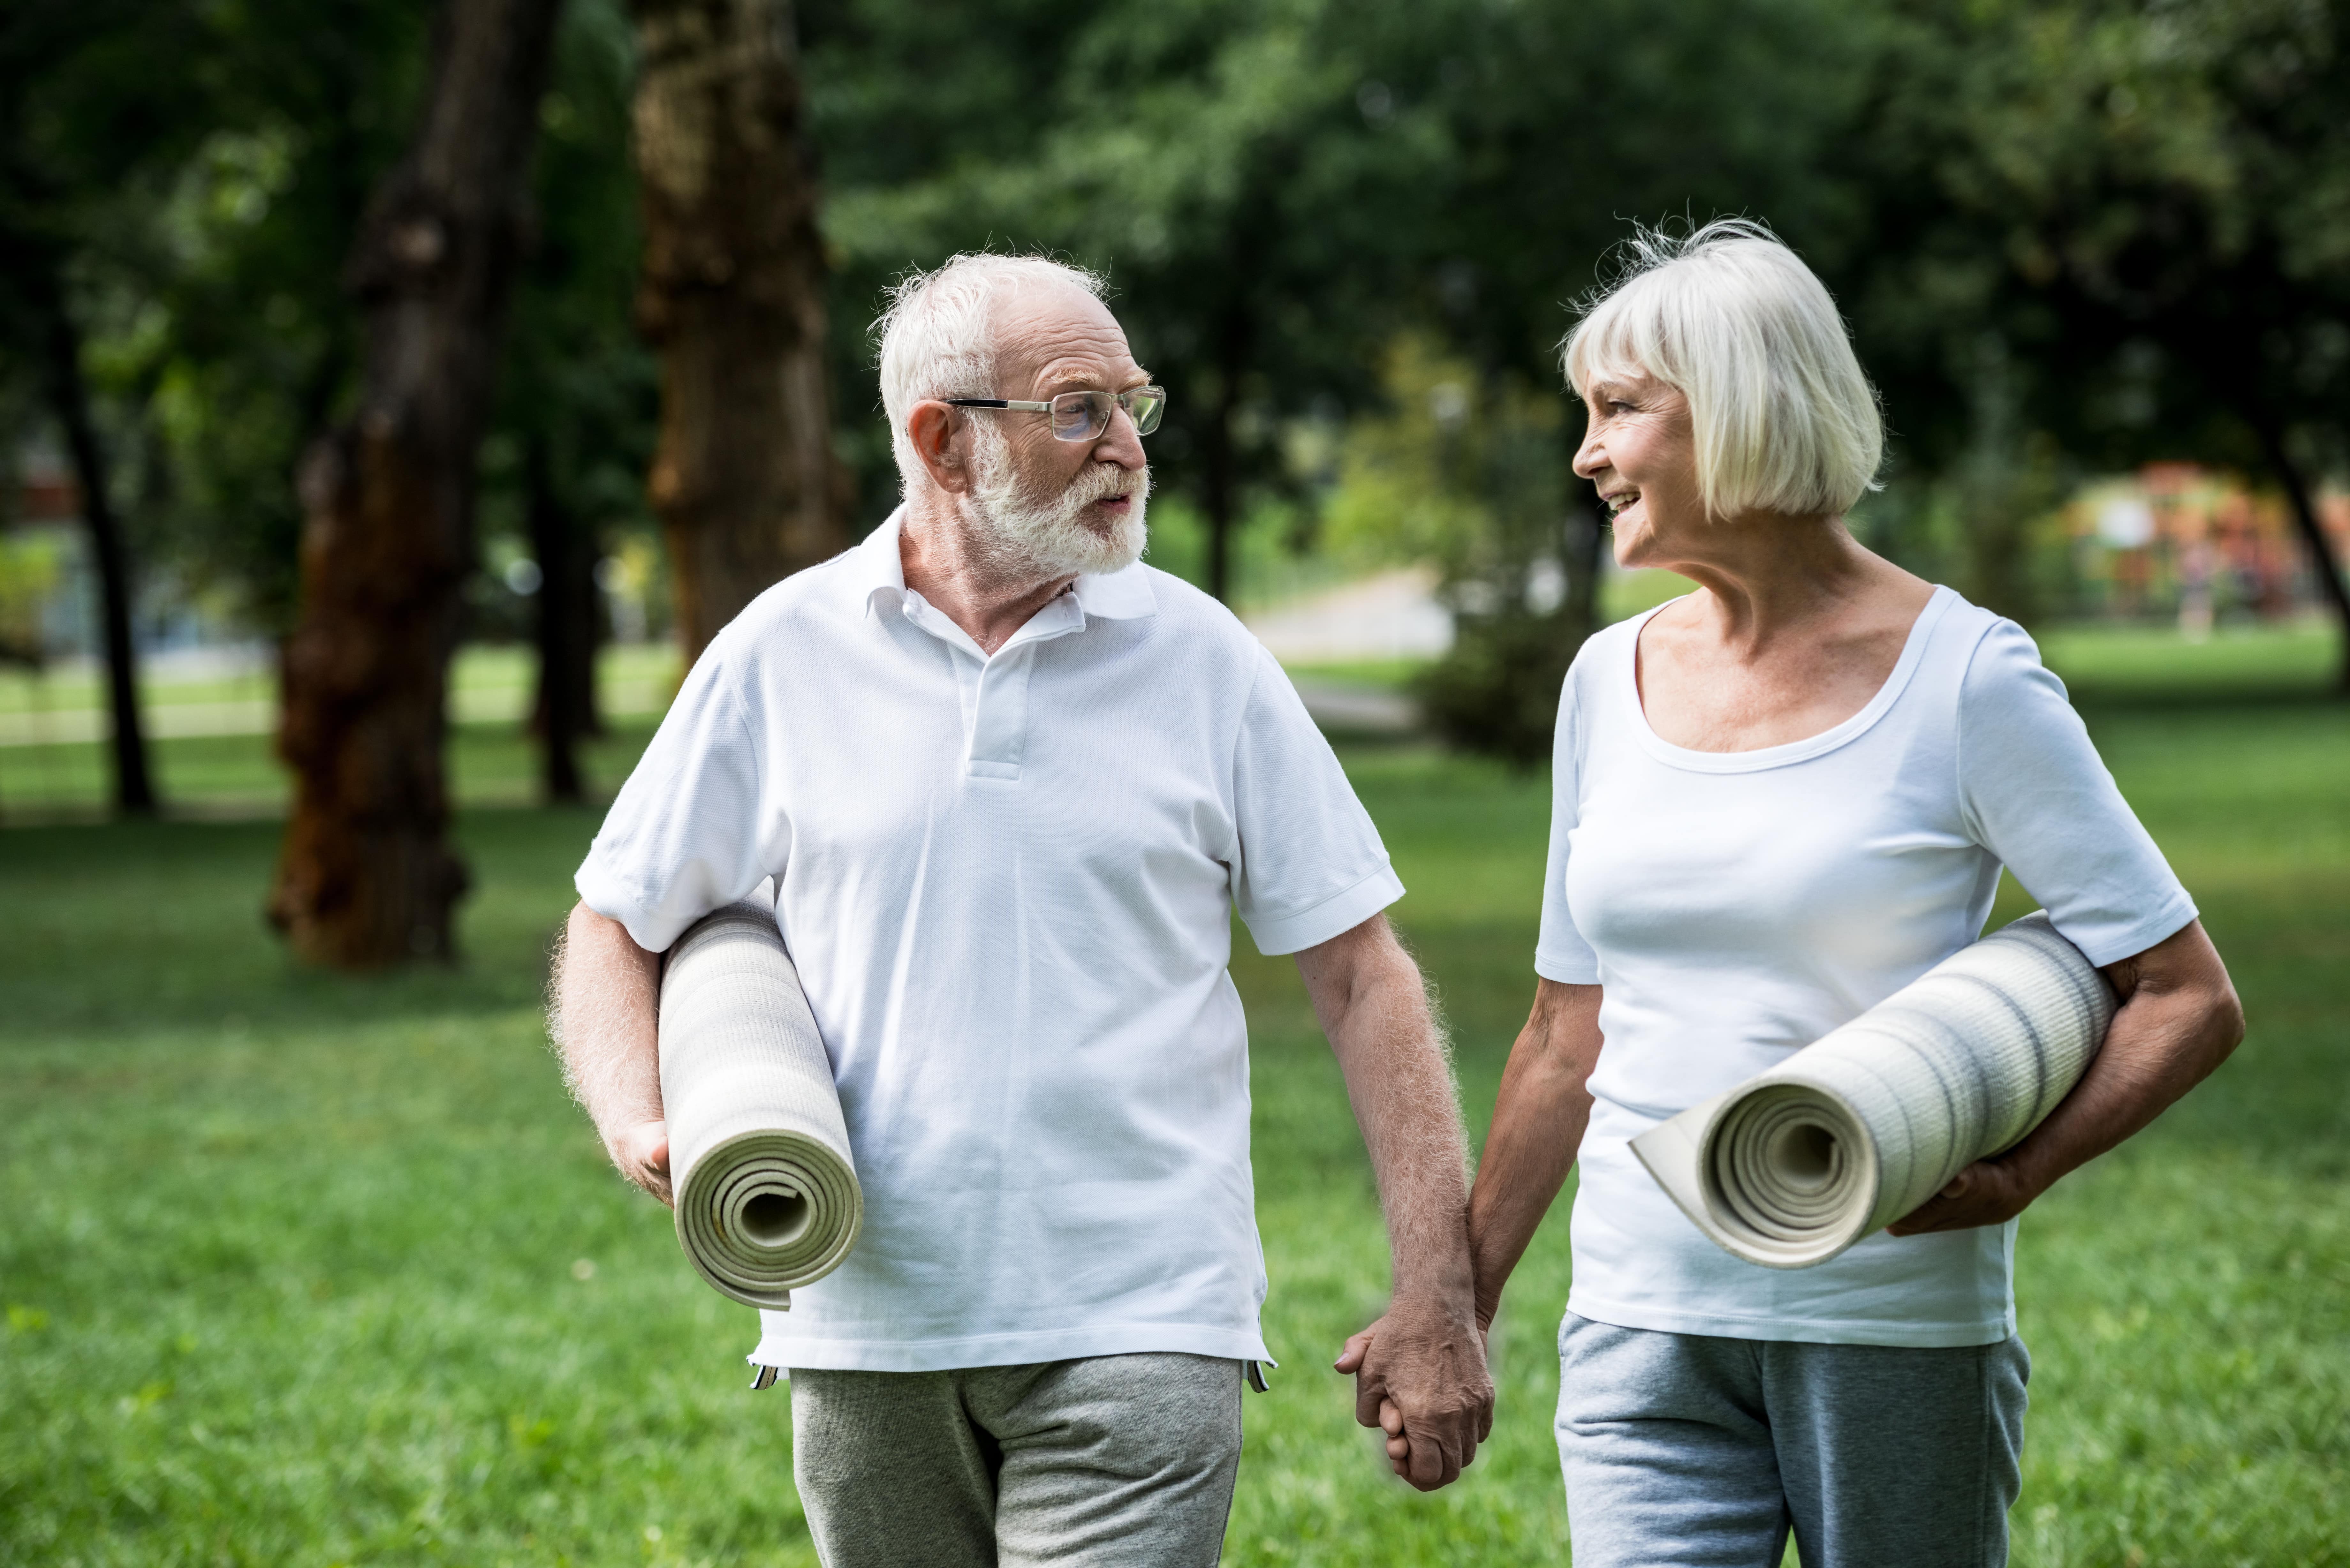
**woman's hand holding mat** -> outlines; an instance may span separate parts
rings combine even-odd
[[[1769,1072],[1675,1116],[1631,1140],[1631,1148],[1676,1203],[1713,1241],[1742,1260],[1779,1269],[1814,1266],[1917,1210],[1977,1161],[2013,1147],[2054,1110],[2085,1073],[2115,1016],[2116,999],[2104,976],[2039,913],[2034,913],[1954,955],[1917,981]]]
[[[720,909],[691,927],[668,951],[659,1002],[659,1061],[678,1235],[695,1269],[721,1293],[747,1304],[787,1310],[790,1290],[813,1282],[837,1268],[857,1239],[863,1210],[830,1062],[771,911],[747,903]]]

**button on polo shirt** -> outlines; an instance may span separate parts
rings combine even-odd
[[[867,1211],[860,1240],[840,1270],[763,1317],[762,1363],[823,1368],[923,1370],[1152,1351],[1267,1359],[1257,1320],[1266,1284],[1253,1215],[1245,1024],[1227,969],[1235,909],[1263,953],[1292,953],[1345,932],[1402,896],[1377,833],[1280,668],[1228,611],[1178,579],[1143,566],[1077,580],[991,656],[903,582],[896,515],[858,548],[769,589],[711,643],[616,802],[577,879],[582,899],[662,950],[699,916],[775,881],[775,908],[835,1068]]]

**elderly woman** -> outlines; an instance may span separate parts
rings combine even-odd
[[[1592,307],[1565,345],[1564,368],[1589,418],[1576,465],[1612,514],[1617,563],[1679,572],[1697,590],[1590,639],[1566,678],[1556,732],[1554,813],[1533,1011],[1508,1063],[1471,1204],[1480,1318],[1489,1324],[1511,1270],[1579,1158],[1557,1419],[1575,1568],[1775,1567],[1791,1525],[1805,1568],[2002,1564],[2029,1373],[2010,1291],[2017,1215],[2063,1175],[2136,1133],[2220,1063],[2242,1034],[2236,996],[2190,900],[2103,767],[2083,726],[2022,629],[1871,554],[1844,524],[1880,462],[1880,413],[1829,295],[1803,262],[1756,223],[1723,221],[1678,241],[1642,234],[1634,268]],[[2006,866],[2123,999],[2103,1050],[2076,1090],[2018,1147],[1965,1169],[1927,1205],[1825,1264],[1787,1272],[1745,1263],[1710,1242],[1635,1160],[1628,1138],[1783,1060],[1978,938]]]

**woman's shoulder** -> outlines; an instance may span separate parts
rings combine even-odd
[[[1971,691],[1987,678],[1997,682],[2033,670],[2044,670],[2036,643],[2026,630],[2014,620],[1972,602],[1947,585],[1937,585],[1936,600],[1926,612],[1936,616],[1926,656],[1958,673]]]
[[[1566,672],[1562,698],[1564,707],[1587,709],[1601,701],[1617,681],[1624,678],[1640,627],[1651,612],[1641,613],[1596,629],[1585,638]]]
[[[1669,600],[1665,604],[1627,617],[1594,630],[1584,640],[1569,671],[1587,678],[1612,664],[1629,659],[1643,625],[1679,600]]]
[[[1648,611],[1634,615],[1598,628],[1586,637],[1574,662],[1575,667],[1586,669],[1592,668],[1612,657],[1623,657],[1638,636],[1640,625],[1656,612]]]

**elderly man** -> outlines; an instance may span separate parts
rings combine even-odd
[[[1376,1170],[1394,1250],[1394,1299],[1358,1386],[1358,1417],[1400,1416],[1417,1486],[1451,1481],[1491,1427],[1466,1242],[1464,1147],[1450,1077],[1419,976],[1381,914],[1402,892],[1374,828],[1278,666],[1221,605],[1141,562],[1149,479],[1142,443],[1164,407],[1088,274],[1045,260],[969,255],[904,284],[882,322],[881,379],[905,504],[862,545],[764,593],[702,656],[581,867],[557,996],[572,1079],[623,1174],[668,1200],[653,1004],[660,954],[698,917],[766,884],[832,1059],[867,1205],[862,1238],[839,1271],[767,1314],[754,1362],[791,1369],[795,1479],[827,1564],[1213,1563],[1238,1466],[1243,1366],[1267,1358],[1257,1319],[1266,1283],[1253,1220],[1244,1019],[1227,970],[1234,908],[1263,952],[1294,954],[1344,1075]]]

